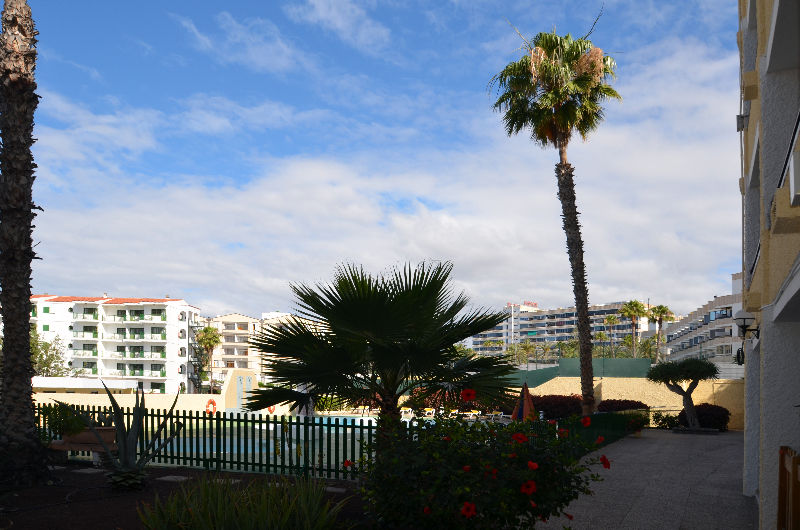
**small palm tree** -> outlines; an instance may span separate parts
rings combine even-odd
[[[312,407],[319,400],[332,398],[346,404],[374,402],[380,410],[379,430],[384,433],[400,424],[399,398],[413,393],[422,400],[435,396],[449,402],[457,399],[462,389],[474,389],[478,400],[489,401],[510,393],[508,376],[516,369],[502,357],[486,357],[460,353],[455,345],[462,340],[497,325],[508,316],[504,313],[492,313],[478,310],[462,313],[469,300],[463,293],[453,298],[449,280],[452,264],[407,266],[386,276],[371,276],[361,268],[350,265],[338,268],[332,283],[312,287],[300,284],[290,287],[298,299],[299,313],[305,319],[295,319],[282,327],[266,328],[251,339],[251,344],[261,351],[264,373],[272,378],[275,387],[254,391],[247,406],[254,410],[281,403],[290,404],[293,410]]]
[[[195,333],[195,340],[200,348],[201,352],[200,358],[197,366],[198,370],[198,376],[202,382],[204,372],[208,372],[214,349],[222,342],[219,331],[214,326],[206,326]],[[213,391],[214,382],[209,378],[210,387]]]
[[[672,321],[675,317],[672,311],[666,305],[656,305],[651,308],[648,316],[650,319],[655,320],[657,325],[656,334],[656,360],[658,363],[661,359],[660,340],[664,321]]]
[[[604,321],[605,327],[609,330],[609,334],[611,351],[612,358],[615,357],[613,328],[619,323],[618,319],[616,315],[612,314],[605,317]]]
[[[533,141],[544,147],[552,145],[559,151],[559,161],[555,167],[559,198],[562,208],[563,227],[566,236],[576,308],[580,348],[581,386],[583,398],[583,412],[588,415],[593,409],[592,337],[588,310],[588,292],[583,254],[583,246],[576,204],[573,168],[567,160],[567,148],[575,132],[584,138],[599,125],[603,117],[601,102],[609,98],[621,99],[619,95],[606,81],[614,75],[615,61],[585,38],[573,39],[571,35],[562,36],[543,32],[536,35],[531,43],[525,43],[529,52],[520,59],[509,64],[491,80],[490,85],[497,86],[499,95],[493,108],[502,113],[506,131],[509,136],[529,129]]]
[[[601,343],[609,341],[609,337],[606,333],[602,331],[599,331],[594,334],[594,340]],[[600,346],[602,352],[602,346]]]
[[[35,206],[33,202],[34,162],[32,153],[34,116],[38,103],[34,73],[36,65],[36,31],[30,8],[25,0],[5,0],[2,16],[2,33],[0,37],[0,180],[0,309],[4,326],[3,362],[0,377],[0,445],[3,449],[0,459],[0,480],[17,486],[43,481],[48,474],[43,444],[39,441],[33,406],[31,378],[34,374],[30,351],[30,328],[31,264],[34,257],[32,234]]]
[[[631,300],[622,305],[619,311],[619,314],[624,317],[631,319],[632,355],[635,359],[637,356],[637,324],[639,318],[647,316],[648,312],[643,303],[637,300]]]

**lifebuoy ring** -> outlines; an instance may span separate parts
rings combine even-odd
[[[275,411],[276,407],[274,406],[271,406],[267,407],[267,409],[270,414],[273,414]]]
[[[206,406],[205,410],[207,414],[212,415],[216,413],[217,409],[216,403],[213,399],[209,399]]]

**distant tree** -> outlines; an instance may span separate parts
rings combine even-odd
[[[482,354],[494,353],[500,349],[504,346],[504,342],[501,340],[493,339],[491,340],[486,340],[479,344],[480,347],[489,349],[491,351],[481,351]]]
[[[613,328],[617,325],[619,321],[616,315],[612,314],[606,316],[604,320],[604,324],[607,330],[609,330],[609,335],[611,351],[612,358],[615,357]]]
[[[688,425],[692,430],[700,427],[696,412],[691,395],[701,381],[716,378],[719,372],[716,365],[708,360],[696,359],[685,359],[680,361],[664,362],[652,366],[648,372],[647,379],[654,382],[665,384],[668,389],[678,394],[682,397]],[[684,390],[682,383],[689,382],[688,386]]]
[[[602,104],[607,99],[622,99],[607,81],[614,77],[615,61],[585,37],[576,40],[569,34],[562,36],[553,33],[539,32],[530,43],[525,41],[526,55],[507,65],[489,82],[498,89],[498,98],[494,104],[495,110],[502,113],[506,133],[510,136],[525,130],[530,132],[531,139],[543,147],[555,146],[559,154],[559,162],[554,166],[573,284],[579,341],[583,414],[591,414],[594,404],[591,328],[588,307],[588,291],[584,258],[584,248],[576,201],[573,166],[568,162],[567,149],[575,133],[585,140],[590,132],[596,129],[604,118]]]
[[[64,346],[61,338],[57,336],[52,342],[46,341],[39,337],[35,329],[31,329],[30,337],[31,345],[31,355],[34,372],[38,376],[53,377],[70,375],[70,370],[66,363],[64,355]]]
[[[519,343],[509,345],[506,351],[508,356],[516,365],[526,364],[529,360],[531,356],[535,356],[536,352],[536,346],[531,341],[527,339]]]
[[[593,337],[594,341],[601,343],[606,342],[608,342],[610,338],[609,337],[606,333],[602,331],[598,331],[597,333],[596,331]],[[604,346],[600,345],[598,349],[599,349],[602,354]]]
[[[632,343],[632,355],[635,359],[637,356],[637,327],[638,319],[647,315],[647,310],[642,302],[635,300],[631,300],[622,305],[619,311],[619,314],[624,317],[631,319]]]
[[[641,340],[638,346],[638,353],[641,358],[648,358],[652,361],[657,362],[658,353],[657,352],[657,341],[656,336],[652,336]]]
[[[648,317],[656,322],[657,326],[656,333],[656,361],[661,361],[660,339],[664,321],[671,321],[675,318],[673,313],[666,305],[656,305],[650,309]]]
[[[209,370],[213,351],[222,341],[219,331],[214,326],[206,326],[195,333],[195,339],[200,348],[199,373],[200,380],[205,380],[207,374]],[[213,378],[208,377],[209,381]]]

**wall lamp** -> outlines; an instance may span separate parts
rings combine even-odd
[[[739,328],[740,336],[746,338],[748,332],[749,333],[756,338],[759,338],[759,326],[755,326],[751,325],[755,322],[754,314],[741,310],[735,314],[733,318]]]

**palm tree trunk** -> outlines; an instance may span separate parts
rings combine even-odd
[[[571,266],[573,289],[575,298],[580,358],[582,403],[583,414],[587,415],[593,413],[594,403],[591,331],[588,309],[588,292],[583,254],[583,244],[576,205],[573,168],[566,160],[566,146],[560,145],[559,151],[562,162],[556,165],[555,171],[558,184],[558,194],[562,207],[563,228],[565,232],[569,259]]]
[[[632,323],[632,348],[633,358],[637,358],[636,343],[636,327],[637,319],[636,315],[631,317]]]
[[[32,197],[35,164],[31,153],[34,112],[38,103],[34,73],[36,57],[36,32],[29,7],[24,0],[5,0],[0,39],[0,136],[2,140],[0,155],[0,300],[4,330],[2,377],[0,381],[0,445],[3,449],[0,459],[0,474],[3,482],[19,485],[32,484],[43,480],[48,474],[43,446],[38,438],[33,405],[31,379],[33,372],[30,351],[30,295],[31,263],[35,255],[32,248],[32,231],[35,206]]]
[[[656,363],[660,362],[660,333],[662,324],[662,320],[659,318],[657,321],[656,344]]]

